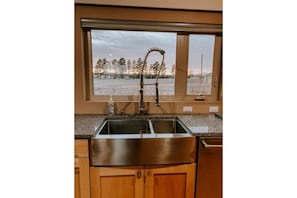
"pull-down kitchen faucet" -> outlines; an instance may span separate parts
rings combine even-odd
[[[144,85],[155,85],[156,89],[156,106],[160,106],[159,101],[158,83],[158,80],[161,69],[164,63],[164,57],[165,51],[159,48],[157,48],[153,47],[148,50],[145,56],[143,64],[141,68],[140,77],[140,101],[139,112],[142,116],[143,115],[145,114],[144,97],[143,91],[144,87]],[[148,56],[152,51],[156,51],[159,52],[162,56],[162,60],[161,64],[157,73],[156,80],[156,82],[151,84],[144,84],[143,73],[144,68],[146,64]]]

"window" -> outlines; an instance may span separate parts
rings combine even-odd
[[[176,33],[160,32],[138,31],[108,30],[103,30],[91,29],[92,60],[93,72],[93,92],[95,96],[100,95],[139,95],[139,79],[140,71],[143,65],[144,57],[147,50],[153,47],[157,47],[165,50],[164,64],[161,68],[162,55],[157,52],[154,52],[149,55],[143,70],[145,84],[153,84],[156,80],[157,73],[160,68],[159,79],[159,91],[160,95],[174,95],[174,74],[176,47]],[[155,95],[155,86],[145,86],[144,91],[144,95]]]
[[[215,37],[214,35],[209,35],[189,34],[189,47],[188,66],[187,89],[187,95],[211,95],[213,70],[213,57]]]
[[[113,95],[115,100],[127,101],[136,101],[139,99],[140,79],[140,69],[143,65],[144,57],[147,51],[154,46],[165,50],[165,59],[164,64],[161,68],[162,55],[157,52],[152,52],[147,59],[147,63],[144,67],[144,84],[153,84],[156,79],[156,73],[161,67],[159,78],[159,90],[160,100],[165,101],[188,100],[193,100],[198,96],[204,96],[204,100],[217,100],[219,88],[218,84],[220,76],[219,74],[221,66],[221,45],[222,41],[221,32],[221,25],[209,24],[138,21],[116,20],[86,19],[80,19],[83,35],[84,62],[85,68],[85,92],[87,100],[96,101],[104,101],[109,95]],[[153,100],[155,95],[155,86],[144,86],[145,101]]]

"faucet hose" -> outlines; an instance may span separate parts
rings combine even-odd
[[[159,95],[158,86],[158,82],[156,82],[155,86],[156,84],[156,106],[160,106],[159,101]]]

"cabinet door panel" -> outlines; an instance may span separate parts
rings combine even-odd
[[[184,197],[186,190],[186,173],[181,173],[183,174],[164,174],[158,175],[158,174],[154,176],[154,188],[153,197],[156,198],[162,198],[166,197],[175,198],[180,198]]]
[[[75,181],[75,198],[90,198],[89,177],[89,159],[87,158],[75,158]]]
[[[91,186],[92,198],[142,198],[144,190],[143,189],[143,181],[144,183],[143,174],[144,171],[140,168],[113,168],[97,168],[93,167],[91,170]]]
[[[173,198],[194,198],[195,169],[195,164],[189,164],[187,165],[180,165],[164,167],[146,169],[145,190],[145,198],[164,198],[168,197]]]

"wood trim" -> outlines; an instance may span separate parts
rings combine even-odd
[[[213,100],[219,99],[218,98],[220,86],[220,75],[221,69],[220,71],[221,61],[222,41],[222,37],[220,36],[216,36],[215,39],[214,53],[213,62],[213,74],[214,78],[212,80],[212,91],[211,96],[213,97],[209,97]]]
[[[193,23],[171,22],[148,21],[126,20],[108,20],[83,18],[80,19],[82,28],[102,29],[113,30],[143,30],[154,31],[163,32],[161,31],[168,32],[182,32],[205,33],[210,33],[215,34],[213,33],[222,34],[222,24],[209,24]]]
[[[75,157],[86,157],[86,159],[89,155],[88,148],[88,140],[75,140]]]
[[[95,169],[98,171],[94,171],[100,174],[100,176],[110,176],[127,175],[137,175],[137,171],[141,170],[144,168],[142,167],[135,167],[131,166],[133,167],[102,167]]]
[[[175,96],[180,96],[184,97],[186,95],[186,91],[185,87],[187,87],[187,80],[188,60],[188,51],[189,37],[186,35],[179,34],[177,38],[176,63],[175,83]]]
[[[79,5],[75,5],[75,14],[76,16],[80,15],[80,18],[92,18],[109,19],[132,20],[156,21],[180,22],[195,23],[218,24],[222,24],[222,12],[209,12],[201,11],[179,10],[169,10],[150,8],[140,8],[124,7],[110,6],[112,7],[104,6],[99,6]]]
[[[79,195],[76,194],[75,197],[86,198],[90,198],[90,189],[89,170],[89,159],[87,158],[76,158],[75,161],[75,174],[78,174],[78,177],[75,177],[75,179],[79,179],[79,181],[77,181],[74,183],[78,185],[75,186],[75,193],[79,193]],[[80,189],[77,189],[78,188]]]

